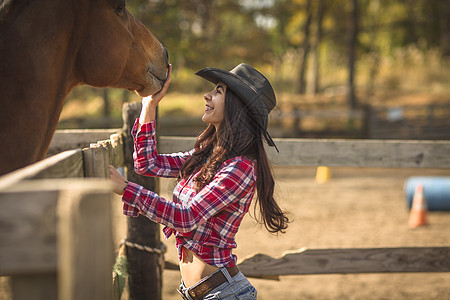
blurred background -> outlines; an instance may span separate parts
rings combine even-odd
[[[204,108],[203,93],[212,88],[210,83],[195,76],[194,72],[204,67],[211,66],[229,70],[239,63],[245,62],[254,66],[269,78],[276,92],[278,104],[270,117],[270,133],[275,137],[418,139],[450,139],[450,9],[450,2],[440,0],[223,0],[128,0],[128,7],[168,49],[173,70],[172,82],[168,94],[159,107],[160,135],[197,135],[205,126],[200,119]],[[124,102],[141,101],[136,94],[116,89],[104,89],[81,86],[74,89],[65,104],[58,128],[117,128],[122,126],[121,109]]]

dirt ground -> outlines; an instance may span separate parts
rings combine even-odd
[[[240,260],[254,253],[264,253],[274,257],[280,256],[284,251],[298,249],[304,247],[312,249],[322,248],[428,246],[450,246],[450,212],[428,212],[429,226],[411,230],[408,226],[409,214],[404,196],[403,185],[408,176],[427,175],[443,175],[450,176],[450,170],[387,169],[331,168],[332,179],[322,185],[315,182],[315,168],[275,168],[277,179],[277,194],[282,206],[290,212],[291,223],[287,233],[278,237],[270,235],[251,218],[246,216],[237,235],[237,248],[235,252]],[[276,299],[280,300],[289,299],[450,299],[450,273],[423,273],[421,274],[382,274],[282,276],[280,281],[275,281],[249,278],[258,291],[258,300]],[[180,281],[180,277],[178,271],[165,271],[163,279],[163,300],[179,299],[176,290]],[[177,260],[173,237],[165,242],[168,247],[165,260],[175,261]],[[169,180],[161,180],[161,193],[167,196],[173,185]]]
[[[237,237],[238,248],[234,251],[240,260],[255,253],[263,253],[277,258],[285,251],[298,249],[304,247],[312,249],[327,248],[346,248],[420,246],[450,246],[450,212],[428,212],[429,226],[411,230],[408,226],[408,212],[404,196],[403,185],[409,176],[428,175],[432,176],[441,175],[450,176],[450,170],[390,169],[358,168],[331,168],[331,180],[321,185],[315,181],[315,168],[296,168],[275,168],[277,187],[276,193],[282,207],[289,211],[292,222],[285,235],[275,236],[269,234],[249,216],[245,217]],[[279,300],[290,299],[450,299],[450,273],[416,273],[410,274],[315,275],[283,276],[277,281],[250,278],[251,283],[258,289],[258,299],[262,300],[275,299]],[[179,296],[176,291],[180,281],[179,271],[166,270],[163,276],[163,300],[178,300]],[[125,218],[121,213],[120,198],[116,203],[116,224],[123,224],[116,228],[116,241],[126,236]],[[168,248],[165,259],[176,263],[177,258],[173,237],[164,242]],[[169,197],[173,186],[173,180],[163,179],[160,183],[161,196]],[[0,277],[0,300],[10,299],[6,279]]]

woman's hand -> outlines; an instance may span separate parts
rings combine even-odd
[[[168,75],[167,79],[162,88],[160,91],[152,95],[145,97],[143,97],[142,101],[143,105],[146,105],[151,104],[155,106],[160,102],[165,95],[167,91],[171,81],[171,77],[172,65],[169,65]]]
[[[171,77],[172,65],[169,65],[168,77],[161,90],[155,94],[145,97],[143,97],[142,102],[142,108],[140,116],[140,125],[150,122],[155,120],[156,114],[156,108],[159,103],[165,95],[167,91],[171,81]]]
[[[124,194],[124,190],[128,183],[126,180],[113,166],[109,165],[108,167],[109,171],[109,176],[112,183],[113,188],[113,192],[119,195],[123,195]]]

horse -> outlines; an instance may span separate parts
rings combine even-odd
[[[44,158],[56,128],[65,98],[74,87],[83,84],[99,87],[111,87],[127,89],[144,97],[159,91],[167,78],[169,66],[167,50],[153,34],[126,9],[126,0],[0,0],[0,142],[0,175],[7,173],[38,161]]]

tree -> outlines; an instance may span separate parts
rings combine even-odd
[[[319,74],[320,60],[320,56],[319,47],[322,40],[322,35],[323,27],[322,27],[324,15],[327,7],[327,4],[326,0],[318,0],[317,3],[315,23],[316,23],[315,34],[315,38],[312,50],[313,57],[311,82],[307,84],[307,94],[317,94],[319,90],[320,72]]]
[[[295,90],[297,94],[304,94],[306,90],[306,81],[305,77],[307,65],[308,56],[310,48],[310,28],[312,17],[312,0],[307,0],[305,10],[306,15],[306,19],[303,28],[303,41],[301,46],[299,49],[301,60],[298,73],[298,78]]]
[[[172,63],[176,64],[178,68],[186,67],[192,69],[198,69],[207,66],[216,66],[224,68],[229,68],[243,61],[250,63],[257,63],[269,60],[270,56],[264,54],[271,51],[271,45],[268,31],[258,25],[255,20],[255,15],[259,9],[244,6],[245,1],[231,0],[194,0],[190,1],[176,0],[169,1],[159,0],[148,1],[140,0],[130,1],[131,7],[135,10],[140,20],[155,33],[168,49]]]
[[[352,0],[352,12],[350,22],[350,40],[349,47],[348,70],[349,74],[348,79],[348,104],[350,109],[355,109],[357,106],[357,101],[355,93],[355,66],[357,58],[357,50],[358,28],[358,0]]]

